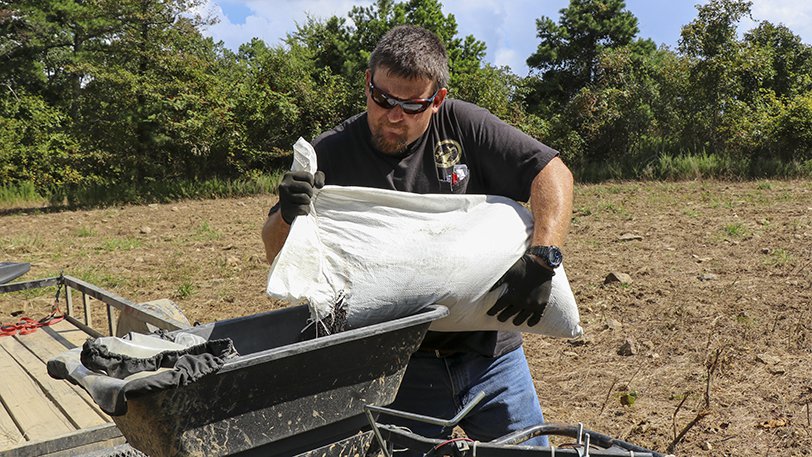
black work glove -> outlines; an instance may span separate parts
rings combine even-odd
[[[324,186],[325,176],[323,172],[317,171],[314,175],[305,171],[291,172],[284,173],[284,175],[278,189],[281,216],[286,223],[291,224],[298,215],[308,215],[310,202],[316,188],[320,188]]]
[[[498,288],[503,284],[507,284],[507,290],[496,302],[492,308],[486,313],[491,316],[496,315],[499,322],[505,322],[514,315],[513,324],[519,326],[526,322],[531,327],[538,324],[549,301],[551,293],[551,282],[555,272],[535,262],[533,255],[525,254],[495,283],[491,290]]]

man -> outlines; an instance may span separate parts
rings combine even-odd
[[[433,32],[414,26],[398,26],[386,34],[374,49],[365,75],[367,110],[319,136],[313,143],[318,155],[318,171],[315,176],[305,172],[286,173],[279,187],[280,201],[271,211],[262,231],[268,262],[272,261],[282,248],[294,217],[306,214],[314,189],[327,184],[374,187],[422,194],[447,193],[500,195],[530,203],[534,221],[531,248],[493,287],[507,283],[507,291],[489,312],[496,320],[536,325],[550,296],[550,282],[562,258],[559,249],[568,231],[572,208],[572,175],[555,151],[496,118],[484,109],[458,100],[447,99],[448,66],[445,48]],[[392,409],[450,419],[481,390],[487,397],[459,424],[470,438],[486,442],[508,433],[542,423],[543,417],[522,347],[522,338],[519,332],[429,332],[410,362]],[[449,437],[452,430],[388,417],[389,422],[409,427],[413,432],[429,437]],[[526,444],[547,445],[546,437],[539,437]]]

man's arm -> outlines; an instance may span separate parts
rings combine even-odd
[[[531,246],[563,246],[568,232],[572,215],[573,193],[573,176],[569,169],[559,157],[555,157],[537,175],[532,182],[530,203],[534,221],[534,225]]]
[[[556,157],[543,168],[533,180],[530,200],[534,223],[531,246],[563,246],[569,228],[572,210],[573,188],[572,174],[560,158]],[[518,326],[525,323],[532,327],[540,322],[552,291],[552,280],[555,274],[547,265],[543,265],[534,255],[525,254],[497,281],[492,290],[504,284],[509,284],[505,294],[501,296],[487,313],[502,322],[512,319],[513,324]]]
[[[281,216],[280,211],[277,211],[267,217],[262,229],[262,238],[264,245],[266,255],[266,259],[269,264],[272,264],[274,259],[281,250],[289,233],[291,226],[285,222]]]
[[[285,173],[278,188],[279,200],[279,206],[278,210],[269,215],[263,227],[261,236],[264,244],[266,255],[266,260],[271,264],[283,246],[289,233],[291,224],[297,216],[308,214],[311,200],[315,190],[324,186],[325,177],[323,172],[318,171],[314,174],[304,171],[291,171]]]

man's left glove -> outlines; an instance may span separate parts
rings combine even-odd
[[[284,173],[283,178],[278,188],[280,211],[283,219],[287,224],[292,224],[294,219],[299,215],[308,215],[310,202],[316,188],[324,187],[325,177],[324,172],[318,171],[314,174],[305,171],[291,172]]]
[[[531,327],[538,324],[549,301],[551,293],[551,282],[555,272],[537,263],[531,255],[525,254],[495,283],[491,291],[507,283],[507,290],[487,313],[491,316],[496,316],[500,322],[505,322],[513,316],[513,324],[519,326],[526,322]]]

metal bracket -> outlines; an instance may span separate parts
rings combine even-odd
[[[365,405],[364,410],[368,421],[372,429],[376,439],[382,451],[386,457],[392,457],[381,434],[377,423],[371,412],[383,413],[393,416],[445,427],[455,427],[485,396],[485,392],[479,392],[457,415],[448,420],[401,411],[373,405]]]
[[[583,457],[589,457],[590,441],[590,434],[585,431],[583,423],[578,423],[578,435],[577,442],[578,446],[581,446],[581,449],[578,449],[579,454]]]

